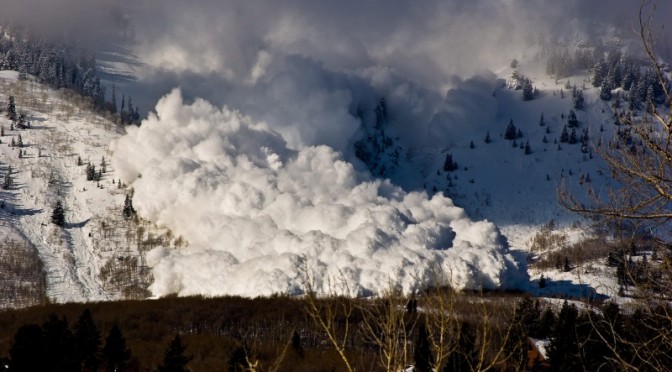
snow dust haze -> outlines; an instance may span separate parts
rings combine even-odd
[[[168,227],[188,240],[189,246],[180,250],[156,249],[147,257],[154,270],[153,293],[266,295],[274,292],[301,293],[307,280],[313,282],[317,291],[328,292],[336,282],[348,283],[348,295],[372,295],[388,288],[392,282],[409,292],[430,281],[437,267],[445,270],[454,286],[471,288],[522,287],[528,282],[524,267],[511,256],[507,243],[492,223],[473,221],[447,198],[399,188],[387,180],[374,179],[354,154],[354,142],[365,137],[375,120],[374,108],[382,96],[390,107],[386,130],[408,151],[418,148],[449,148],[453,138],[465,133],[480,132],[483,124],[492,122],[500,109],[491,94],[500,83],[493,72],[507,66],[513,58],[524,59],[543,41],[586,35],[593,21],[635,23],[639,1],[544,1],[540,0],[414,1],[347,1],[330,2],[303,0],[265,1],[176,0],[100,1],[114,10],[121,9],[133,25],[133,52],[144,64],[134,72],[145,97],[161,98],[150,116],[114,145],[113,167],[135,190],[134,203],[141,216]]]
[[[635,17],[638,5],[626,0],[601,8],[606,2],[559,2],[514,0],[494,1],[356,1],[320,2],[301,0],[275,2],[257,1],[144,1],[128,6],[136,30],[134,51],[145,64],[136,74],[152,94],[165,95],[145,121],[114,145],[113,167],[135,188],[134,202],[141,215],[187,238],[189,246],[180,250],[156,249],[147,258],[154,271],[153,293],[266,295],[274,292],[301,293],[309,280],[320,293],[335,290],[336,283],[346,284],[349,295],[369,295],[381,292],[393,283],[408,292],[430,283],[439,267],[457,288],[522,288],[528,282],[525,268],[512,257],[505,239],[491,222],[474,222],[448,198],[399,188],[387,180],[374,179],[354,155],[353,144],[373,126],[375,104],[384,96],[390,111],[386,130],[407,150],[424,147],[449,148],[453,137],[483,129],[482,124],[494,121],[499,109],[492,93],[500,83],[492,71],[507,66],[513,58],[526,58],[535,45],[558,36],[569,38],[591,31],[586,20],[598,14],[606,22],[624,15],[616,7]]]
[[[409,293],[432,281],[438,270],[444,270],[447,281],[459,288],[518,288],[526,279],[522,269],[508,252],[506,241],[492,223],[472,221],[448,199],[438,194],[431,198],[424,193],[407,193],[387,181],[372,179],[367,173],[358,171],[331,147],[321,145],[290,149],[283,138],[264,123],[256,123],[239,112],[225,107],[219,109],[200,99],[190,104],[185,103],[178,89],[159,100],[154,113],[138,128],[132,128],[116,145],[113,165],[123,178],[133,182],[137,210],[143,216],[171,228],[189,240],[189,247],[180,250],[156,249],[148,257],[148,264],[154,267],[154,283],[151,288],[154,294],[205,294],[268,295],[274,293],[301,294],[308,280],[318,292],[344,292],[350,295],[369,295],[390,289],[391,283]]]

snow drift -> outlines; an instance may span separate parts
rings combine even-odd
[[[188,247],[178,250],[160,248],[149,253],[148,260],[154,271],[155,281],[150,290],[157,296],[173,293],[218,295],[227,294],[254,296],[280,292],[294,294],[303,292],[307,278],[320,293],[335,290],[334,283],[345,283],[349,295],[370,295],[389,288],[390,283],[396,283],[405,291],[411,291],[430,281],[437,268],[442,268],[454,286],[475,288],[517,287],[523,279],[524,273],[509,253],[506,241],[492,223],[471,221],[451,200],[440,195],[429,198],[425,193],[404,191],[385,180],[375,180],[343,159],[341,153],[323,145],[290,149],[280,134],[227,107],[220,109],[201,99],[186,105],[179,90],[175,90],[157,102],[156,110],[138,127],[133,127],[114,146],[113,165],[122,178],[133,183],[135,207],[141,215],[169,228],[189,241]]]

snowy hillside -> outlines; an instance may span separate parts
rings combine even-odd
[[[109,163],[110,153],[108,149],[110,141],[120,136],[115,125],[106,119],[92,113],[78,96],[62,91],[53,91],[33,82],[17,80],[17,72],[3,71],[0,75],[0,101],[7,105],[10,95],[14,97],[18,114],[25,114],[27,128],[19,129],[3,114],[0,120],[4,134],[0,139],[0,160],[3,182],[1,214],[3,241],[14,240],[27,243],[28,252],[36,252],[42,262],[47,288],[45,296],[56,301],[84,301],[107,300],[126,296],[145,297],[146,280],[151,276],[139,261],[138,242],[144,236],[134,221],[125,221],[120,213],[128,189],[116,185],[114,171]],[[62,228],[51,223],[54,206],[59,200],[65,208],[65,224]],[[99,170],[106,168],[99,182],[87,181],[85,170],[89,162]],[[23,304],[41,300],[39,296]]]

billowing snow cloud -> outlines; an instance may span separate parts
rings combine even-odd
[[[430,198],[424,193],[406,192],[386,181],[373,179],[343,160],[342,154],[325,145],[290,148],[283,137],[265,125],[226,107],[220,109],[203,100],[185,103],[178,89],[159,100],[155,112],[137,128],[133,127],[114,146],[113,166],[135,189],[135,206],[141,215],[168,227],[189,241],[189,246],[180,250],[156,249],[147,258],[154,271],[155,282],[150,289],[156,295],[178,293],[183,295],[199,293],[210,294],[266,295],[277,292],[301,293],[309,276],[318,291],[328,291],[335,282],[348,284],[350,295],[367,295],[389,288],[390,282],[398,283],[405,291],[414,290],[431,278],[437,267],[443,268],[457,287],[514,287],[520,285],[524,275],[508,252],[506,242],[492,223],[472,221],[449,199],[439,195]]]

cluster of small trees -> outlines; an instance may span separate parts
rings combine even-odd
[[[104,110],[117,116],[120,123],[124,125],[136,124],[140,123],[139,107],[133,105],[132,98],[123,96],[119,108],[115,90],[113,86],[110,102],[106,100],[106,87],[101,84],[95,57],[92,51],[83,47],[79,44],[73,45],[64,40],[58,41],[42,39],[37,39],[26,30],[9,28],[5,27],[1,31],[15,37],[6,37],[0,38],[0,70],[9,69],[19,71],[19,79],[26,80],[29,75],[35,76],[38,82],[55,89],[70,89],[90,99],[97,110]],[[14,109],[9,113],[11,120],[21,120]],[[13,105],[13,97],[10,97],[10,105]]]
[[[402,150],[401,148],[386,131],[388,122],[388,107],[385,99],[381,98],[374,109],[375,121],[372,127],[364,123],[363,126],[366,130],[366,137],[355,142],[354,146],[355,150],[355,154],[360,160],[364,162],[372,173],[377,176],[388,176],[394,167],[398,166]],[[363,118],[363,114],[359,116]]]

